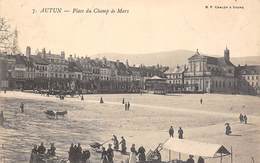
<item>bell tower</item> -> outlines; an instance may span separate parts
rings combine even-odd
[[[228,48],[227,47],[226,45],[226,49],[224,51],[224,60],[227,62],[231,61],[230,60],[230,52]]]

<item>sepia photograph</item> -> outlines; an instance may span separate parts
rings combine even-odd
[[[0,163],[260,163],[260,0],[166,0],[162,1],[152,0],[40,0],[0,0]]]

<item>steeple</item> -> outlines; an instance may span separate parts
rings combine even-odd
[[[226,45],[226,49],[224,51],[224,60],[227,62],[231,61],[230,60],[230,52],[228,48],[227,47]]]

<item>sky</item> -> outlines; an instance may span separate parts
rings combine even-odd
[[[194,50],[198,49],[206,54],[223,54],[223,50],[227,45],[234,57],[253,56],[260,56],[260,0],[196,0],[164,0],[160,1],[156,0],[57,0],[0,0],[0,16],[7,18],[13,28],[17,28],[19,36],[18,40],[21,51],[25,51],[26,46],[30,46],[33,50],[45,48],[55,53],[59,53],[64,50],[66,54],[76,54],[80,56],[90,56],[99,53],[117,53],[136,54],[175,50],[179,49]],[[43,8],[62,8],[62,10],[73,10],[73,8],[94,10],[94,8],[111,10],[121,8],[128,11],[128,13],[103,14],[99,13],[39,13]],[[218,6],[243,6],[245,9],[215,9],[216,4]],[[205,8],[206,5],[212,5],[214,8]],[[32,13],[33,9],[37,10],[37,13]]]

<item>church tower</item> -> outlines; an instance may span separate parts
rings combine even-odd
[[[224,51],[224,60],[227,62],[231,61],[230,60],[230,52],[228,48],[226,46],[226,49]]]

